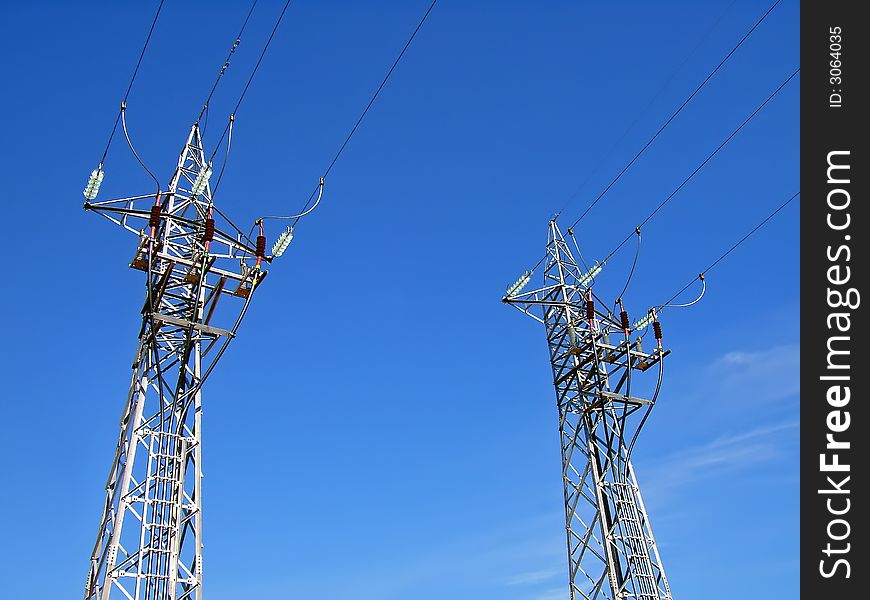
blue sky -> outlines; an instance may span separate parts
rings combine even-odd
[[[500,302],[503,289],[542,255],[548,218],[561,208],[572,221],[767,8],[767,2],[551,3],[441,0],[328,180],[323,205],[299,226],[294,242],[260,289],[240,333],[205,390],[205,587],[209,600],[249,597],[378,600],[480,599],[546,600],[567,598],[556,413],[543,328]],[[0,442],[6,465],[0,575],[9,598],[71,598],[81,594],[135,345],[143,287],[141,273],[126,268],[134,240],[81,208],[81,189],[98,159],[156,3],[53,3],[6,2],[0,66],[5,77],[3,158],[9,252],[0,303],[5,318],[2,370],[7,428]],[[713,272],[703,302],[662,316],[669,356],[661,399],[633,455],[675,597],[788,599],[798,592],[798,211],[796,202]],[[218,204],[240,221],[301,206],[428,2],[294,2],[237,118],[233,151]],[[798,190],[798,84],[797,78],[645,227],[637,272],[625,300],[633,315],[667,298],[768,212]],[[576,230],[586,258],[602,258],[798,65],[798,2],[783,2]],[[246,10],[247,3],[168,1],[129,102],[128,121],[137,149],[164,181]],[[262,1],[212,106],[206,144],[215,140],[280,6]],[[117,139],[107,160],[103,198],[151,191],[149,180]],[[618,294],[634,254],[629,247],[610,261],[597,289]]]

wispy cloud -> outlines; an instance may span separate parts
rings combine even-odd
[[[533,600],[565,600],[567,594],[565,588],[557,588],[544,591],[533,597]]]
[[[799,382],[800,356],[798,343],[776,346],[761,350],[740,350],[727,352],[708,368],[709,375],[717,380],[717,389],[727,394],[751,394],[752,398],[761,401],[773,401],[791,396],[800,392]]]
[[[507,585],[519,585],[538,584],[550,580],[559,575],[563,574],[564,569],[547,569],[543,570],[539,570],[526,572],[511,577],[506,581]]]
[[[468,598],[466,589],[485,587],[492,590],[501,590],[500,597],[507,599],[555,600],[556,596],[547,594],[556,587],[555,576],[566,576],[564,537],[560,525],[565,520],[558,511],[518,518],[510,522],[484,524],[480,529],[436,545],[421,544],[414,547],[414,552],[386,555],[383,559],[356,564],[352,561],[344,566],[342,579],[325,581],[321,573],[297,574],[293,577],[279,574],[255,584],[248,582],[239,583],[238,589],[222,590],[227,598],[255,595],[268,598],[283,598],[282,591],[288,589],[297,590],[297,595],[318,600],[327,600],[338,597],[353,597],[362,600],[400,600],[411,597],[447,597]]]
[[[647,468],[641,468],[641,482],[646,496],[660,503],[673,496],[681,487],[703,480],[741,471],[746,471],[759,468],[785,457],[782,434],[798,428],[798,420],[786,420],[780,422],[763,425],[747,431],[717,437],[705,443],[684,449],[671,455],[658,458]]]

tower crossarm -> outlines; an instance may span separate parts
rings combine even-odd
[[[159,200],[157,192],[146,195],[108,200],[97,202],[85,202],[83,208],[100,214],[114,223],[143,238],[148,238],[147,224],[154,214],[152,208]],[[216,223],[209,250],[211,256],[223,258],[242,259],[254,257],[256,250],[240,231],[234,235],[225,232],[229,227],[222,228]],[[176,224],[197,232],[203,237],[205,219],[195,219],[179,215],[169,215],[165,213],[165,205],[161,202],[159,216],[160,220],[169,219]],[[189,202],[189,197],[179,196],[183,200]]]

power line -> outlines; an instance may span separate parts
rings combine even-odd
[[[255,65],[233,110],[231,114],[236,115],[240,106],[246,95],[248,90],[277,31],[292,0],[286,0],[284,5],[267,40]],[[213,159],[226,136],[230,126],[230,122],[228,122],[210,158],[210,162]]]
[[[347,136],[339,149],[322,176],[325,179],[330,172],[348,144],[364,118],[371,107],[386,84],[388,80],[428,17],[438,0],[433,0],[426,11],[390,68]]]
[[[655,208],[646,218],[602,260],[606,261],[622,248],[635,233],[636,230],[644,226],[711,160],[774,98],[800,71],[800,67],[793,71],[762,103],[712,152],[662,201]]]
[[[708,273],[768,222],[772,219],[792,202],[800,195],[800,191],[798,191],[775,209],[771,212],[740,239],[734,243],[697,276],[690,281],[670,298],[660,306],[667,306],[683,293],[697,280],[703,280],[706,273]]]
[[[673,81],[676,76],[689,61],[717,27],[736,2],[736,0],[732,0],[725,9],[713,23],[699,38],[692,50],[686,53],[683,60],[670,74],[630,124],[610,147],[597,164],[589,173],[573,194],[569,197],[556,214],[559,215],[565,211],[575,198],[577,198],[592,178],[611,157],[615,149],[621,145],[631,131],[635,128],[642,118],[649,110],[655,102]]]
[[[303,214],[308,214],[308,207],[322,189],[323,183],[337,162],[370,109],[387,83],[389,79],[437,3],[437,0],[433,0],[430,4],[395,60],[392,64],[378,87],[351,129],[321,177],[320,182],[311,194],[301,210],[299,215],[294,217],[291,226],[295,225]]]
[[[742,45],[782,0],[776,0],[768,9],[697,87],[646,143],[622,169],[616,176],[570,226],[572,228],[578,224],[619,180],[622,176],[637,160],[689,103]]]
[[[210,101],[214,94],[223,75],[230,65],[230,61],[236,50],[240,44],[242,36],[246,27],[255,8],[258,0],[254,0],[250,8],[239,32],[229,51],[227,56],[216,78],[212,88],[201,108],[201,110],[196,120],[196,124],[201,120],[204,114],[208,109]]]
[[[137,76],[145,54],[160,14],[164,4],[165,0],[160,0],[157,10],[152,21],[146,38],[140,53],[136,64],[122,101],[121,108],[118,113],[103,153],[99,163],[100,167],[102,167],[121,118],[121,113],[129,97],[132,87]]]

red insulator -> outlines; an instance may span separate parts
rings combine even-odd
[[[586,315],[587,319],[591,321],[595,318],[594,300],[590,299],[586,301]]]
[[[209,242],[213,240],[215,232],[215,223],[214,219],[210,218],[205,219],[204,227],[203,242]]]
[[[149,222],[149,226],[153,228],[157,228],[160,224],[161,206],[158,204],[156,204],[151,207],[150,211]]]
[[[259,258],[264,258],[266,250],[266,237],[263,235],[259,235],[256,240],[256,256]]]
[[[629,318],[627,311],[623,310],[620,313],[621,324],[624,331],[630,331],[631,328]]]
[[[661,323],[656,320],[657,321],[653,321],[653,326],[654,336],[656,340],[661,340],[662,338],[662,329],[660,324]]]

